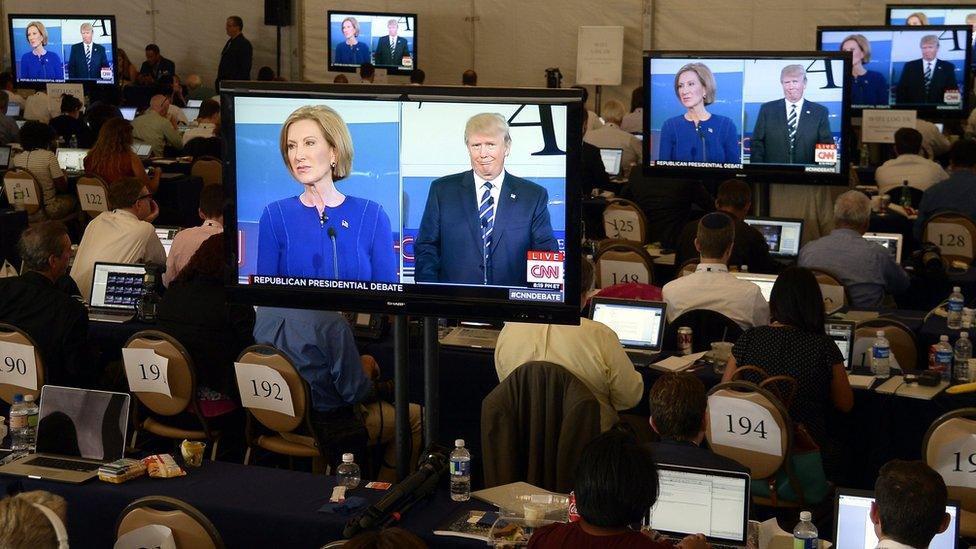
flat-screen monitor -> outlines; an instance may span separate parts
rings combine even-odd
[[[849,111],[850,55],[838,52],[735,52],[649,51],[644,56],[644,169],[647,176],[680,177],[716,177],[747,176],[751,179],[788,183],[823,184],[847,184],[849,159],[844,158],[845,146],[850,143],[850,120]]]
[[[871,549],[877,546],[879,541],[870,514],[875,498],[874,492],[839,488],[835,497],[834,534],[832,539],[836,547],[855,549]],[[946,530],[935,535],[927,547],[930,549],[953,549],[957,547],[961,520],[959,503],[955,501],[948,501],[945,511],[949,516],[949,524]]]
[[[738,273],[733,273],[736,278],[754,283],[758,286],[763,297],[768,303],[771,297],[771,293],[777,279],[777,275],[764,274],[745,272],[736,272]]]
[[[914,109],[922,114],[965,115],[971,70],[971,27],[963,25],[947,25],[918,27],[896,26],[864,26],[818,27],[818,49],[826,51],[851,51],[855,66],[862,66],[863,73],[853,78],[851,84],[851,101],[853,109]]]
[[[771,256],[787,259],[795,259],[798,255],[800,249],[803,225],[803,219],[777,218],[768,217],[764,218],[750,218],[744,219],[745,223],[758,230],[764,237],[769,247]]]
[[[407,74],[418,68],[417,17],[414,13],[391,12],[336,11],[328,10],[328,31],[329,71],[354,72],[363,64],[368,62],[381,69],[387,69],[390,74]]]
[[[597,297],[592,298],[590,316],[592,320],[602,323],[612,329],[617,336],[622,346],[628,349],[650,351],[660,351],[666,320],[666,303],[637,300],[628,300]]]
[[[225,187],[235,200],[225,213],[226,232],[236,235],[227,251],[231,267],[227,282],[234,298],[246,303],[473,318],[579,323],[580,205],[578,176],[582,105],[579,90],[464,88],[239,82],[222,89],[221,105],[226,139]],[[323,137],[326,128],[335,146]]]
[[[888,251],[895,263],[901,263],[902,252],[903,248],[903,235],[899,233],[883,233],[870,232],[862,234],[863,238],[877,243],[882,246]]]
[[[54,82],[75,82],[105,84],[115,84],[115,58],[116,36],[115,16],[80,14],[64,15],[42,14],[8,14],[8,35],[10,39],[11,64],[17,83],[28,86]]]
[[[908,25],[911,18],[911,25],[921,24],[936,25],[970,25],[976,34],[976,4],[971,3],[965,4],[960,3],[956,4],[886,4],[886,25]],[[974,55],[971,62],[976,63],[976,39],[973,43]]]

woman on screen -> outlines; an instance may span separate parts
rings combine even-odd
[[[360,281],[395,282],[397,278],[397,259],[393,244],[390,219],[380,204],[370,200],[345,195],[336,189],[335,182],[346,178],[352,171],[353,147],[348,127],[336,111],[326,106],[304,106],[293,112],[282,125],[280,136],[281,155],[293,178],[303,185],[304,191],[299,195],[273,202],[266,207],[260,219],[257,262],[255,274]]]
[[[852,70],[853,82],[851,96],[852,104],[856,106],[871,106],[888,105],[890,100],[890,92],[888,83],[884,75],[878,72],[868,70],[863,66],[871,61],[871,44],[862,34],[853,34],[848,36],[842,41],[840,50],[852,52],[853,59]]]
[[[906,25],[911,26],[922,26],[929,25],[929,21],[927,15],[922,12],[915,12],[906,17]]]
[[[24,31],[31,50],[21,57],[19,69],[21,79],[30,79],[60,81],[65,80],[64,66],[59,56],[54,51],[46,51],[45,47],[48,43],[48,33],[44,25],[39,21],[31,21]]]
[[[714,102],[716,95],[716,84],[712,71],[703,63],[690,63],[683,66],[675,76],[674,89],[677,97],[686,110],[684,114],[667,119],[661,127],[659,160],[718,163],[741,163],[741,153],[738,140],[739,134],[734,122],[730,118],[707,112],[706,107]]]
[[[345,41],[337,44],[336,47],[334,64],[360,65],[371,61],[371,53],[368,44],[358,41],[358,37],[360,33],[360,29],[358,21],[353,17],[347,17],[342,21],[341,28]]]

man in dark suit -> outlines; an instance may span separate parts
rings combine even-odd
[[[165,75],[176,75],[175,63],[161,55],[158,45],[151,43],[146,46],[145,51],[146,61],[141,65],[139,73],[139,83],[142,85],[153,85],[161,77]]]
[[[389,33],[387,37],[379,38],[374,49],[374,64],[377,66],[392,66],[397,67],[402,66],[404,55],[410,56],[406,39],[398,36],[398,23],[396,19],[390,19],[388,22],[388,29]]]
[[[801,65],[795,64],[784,67],[781,72],[781,82],[785,98],[765,103],[761,107],[752,133],[750,163],[787,164],[815,164],[815,144],[835,144],[828,120],[828,109],[823,106],[803,98],[807,81],[805,68]]]
[[[229,37],[222,51],[218,69],[218,73],[215,83],[215,89],[219,90],[220,80],[250,80],[253,56],[253,49],[251,43],[242,35],[243,21],[240,16],[229,16],[225,23],[226,32]]]
[[[97,80],[101,78],[101,69],[110,66],[104,46],[93,42],[93,28],[91,24],[86,22],[81,25],[80,30],[82,42],[72,45],[70,52],[68,68],[68,79],[88,79]]]
[[[905,63],[903,70],[896,89],[896,101],[900,104],[945,104],[944,93],[948,90],[959,90],[953,63],[937,59],[939,47],[939,38],[935,35],[925,35],[920,41],[920,46],[922,58]]]
[[[506,119],[497,113],[481,113],[469,119],[465,128],[465,141],[470,155],[472,170],[439,178],[432,183],[415,243],[415,281],[422,282],[493,285],[523,287],[527,285],[527,251],[558,251],[550,221],[547,191],[539,185],[507,173],[503,165],[512,145]]]

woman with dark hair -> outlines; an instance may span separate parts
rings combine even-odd
[[[95,143],[84,160],[85,171],[90,174],[100,176],[106,183],[111,184],[124,177],[135,177],[142,182],[150,193],[155,193],[158,188],[161,172],[154,168],[152,176],[147,175],[139,158],[132,150],[133,138],[133,129],[130,123],[122,118],[113,118],[106,121],[102,125]]]
[[[19,130],[19,142],[24,150],[12,159],[10,167],[25,168],[33,174],[39,183],[43,197],[44,208],[31,217],[30,222],[37,222],[49,219],[62,219],[77,207],[77,198],[70,194],[59,194],[68,191],[67,179],[60,167],[56,155],[52,150],[57,133],[49,125],[35,121],[29,121]]]
[[[632,529],[630,525],[640,523],[657,499],[659,486],[656,465],[650,449],[638,443],[632,435],[618,429],[612,429],[595,438],[584,447],[575,471],[574,491],[580,520],[574,523],[555,523],[535,530],[529,542],[528,548],[548,549],[579,548],[625,548],[668,549],[670,544],[653,540],[649,535]],[[709,546],[703,534],[686,536],[677,546],[686,549],[705,548]]]
[[[172,335],[186,347],[195,365],[198,385],[197,395],[203,414],[209,418],[234,408],[228,395],[236,395],[233,363],[244,348],[252,344],[255,315],[253,307],[229,303],[223,282],[224,266],[224,234],[213,235],[204,241],[169,286],[158,307],[157,318],[161,330]]]
[[[778,277],[770,294],[770,325],[749,329],[735,342],[722,382],[731,380],[739,365],[757,366],[770,375],[787,375],[797,380],[797,393],[788,410],[793,421],[803,423],[823,451],[824,465],[828,478],[837,478],[841,473],[839,459],[839,444],[828,435],[825,418],[831,406],[842,412],[849,412],[853,405],[853,393],[845,369],[843,358],[836,344],[825,332],[825,318],[822,294],[816,278],[810,270],[799,267],[786,268]],[[747,381],[760,382],[748,373],[744,376]]]

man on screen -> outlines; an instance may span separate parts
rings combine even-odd
[[[787,164],[815,164],[815,144],[834,144],[828,120],[828,111],[826,107],[803,98],[807,82],[806,71],[802,65],[794,64],[783,67],[780,78],[785,98],[765,103],[761,106],[751,138],[751,148],[750,163]]]
[[[920,41],[921,58],[905,63],[903,70],[896,89],[896,101],[900,104],[945,104],[945,91],[959,89],[955,74],[955,66],[950,62],[937,59],[939,48],[939,39],[935,34],[923,36]]]
[[[88,22],[81,24],[80,31],[82,42],[71,45],[68,67],[68,75],[70,79],[88,79],[97,80],[101,78],[101,69],[110,67],[104,46],[93,42],[93,26]]]
[[[504,161],[512,149],[508,122],[498,113],[481,113],[470,118],[465,126],[464,139],[469,153],[472,170],[439,178],[432,182],[415,244],[415,281],[423,282],[494,285],[524,287],[526,283],[527,251],[557,251],[558,247],[550,222],[547,191],[539,185],[507,173],[504,169]]]
[[[390,19],[388,22],[388,36],[379,39],[374,50],[374,61],[376,66],[394,66],[398,67],[403,65],[403,56],[410,55],[407,42],[405,38],[397,36],[398,32],[398,23],[396,19]]]

